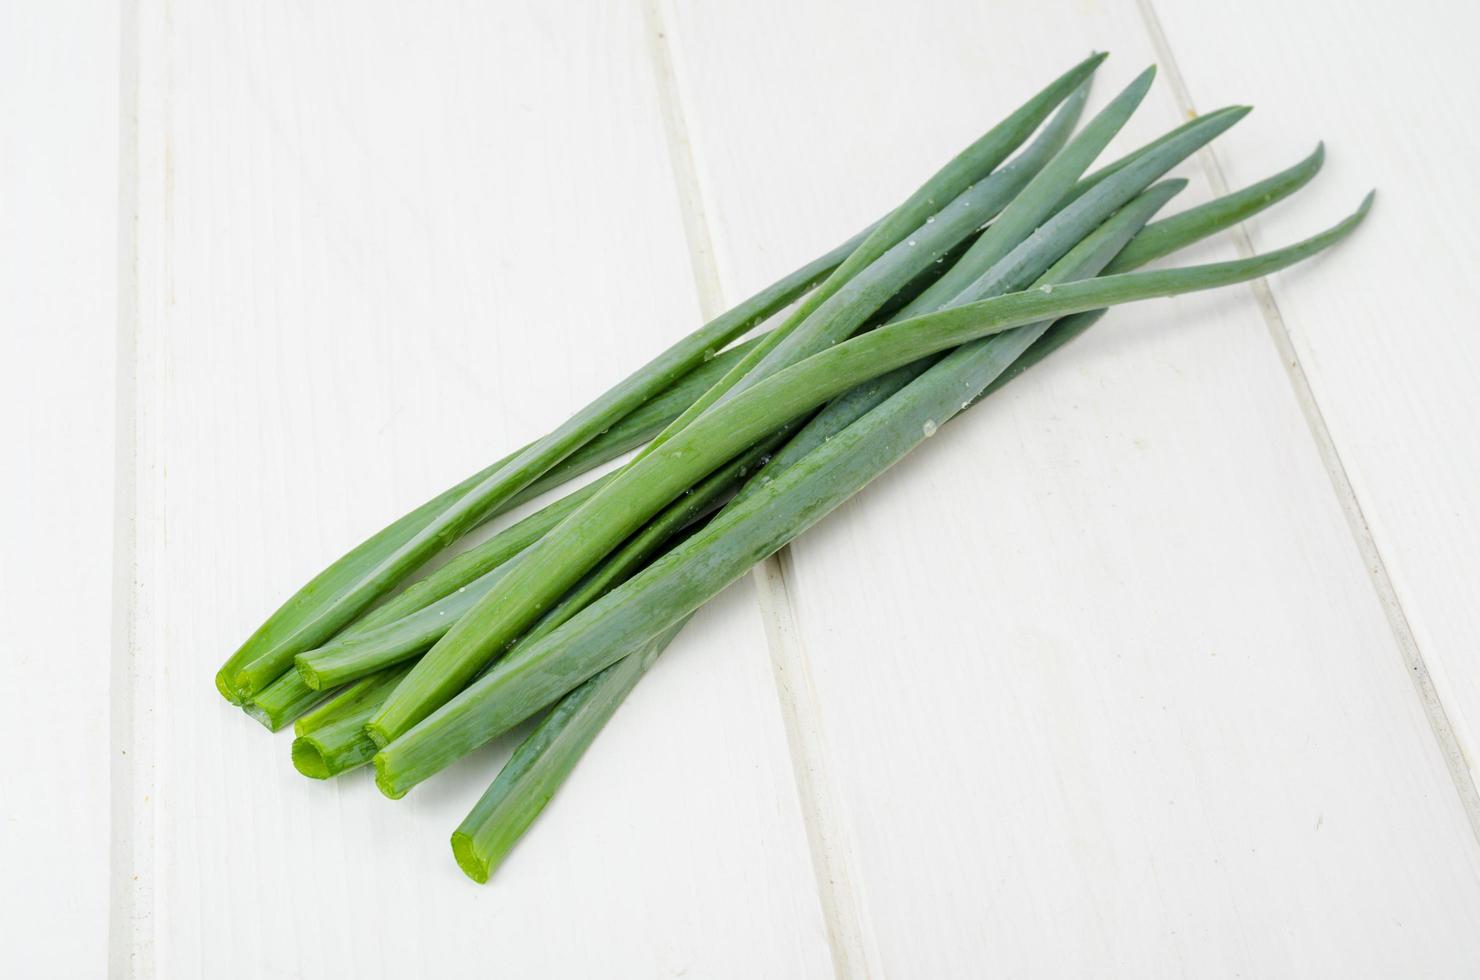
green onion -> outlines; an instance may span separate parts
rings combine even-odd
[[[800,461],[769,484],[550,635],[500,663],[425,722],[389,741],[388,710],[417,678],[414,668],[367,728],[382,748],[375,758],[378,786],[394,798],[455,758],[532,713],[603,668],[645,636],[656,636],[817,520],[971,400],[979,388],[948,404],[934,398],[910,413],[888,412],[877,426],[864,425],[874,412]],[[1105,306],[1213,288],[1264,276],[1315,254],[1351,233],[1370,209],[1371,194],[1356,212],[1329,230],[1284,249],[1239,260],[1171,270],[1128,273],[1014,293],[893,324],[845,342],[780,371],[694,421],[659,450],[619,474],[607,490],[620,486],[625,503],[670,497],[714,460],[864,379],[944,349],[1040,321]],[[568,553],[581,557],[590,547],[586,533],[624,520],[599,494],[522,556],[500,586],[521,577],[539,586]],[[853,450],[865,438],[877,439],[894,457],[883,463]],[[525,560],[538,549],[549,563]],[[447,635],[451,638],[477,613],[477,609]],[[426,667],[436,648],[417,667]],[[406,717],[390,715],[392,725]]]
[[[562,700],[519,747],[489,789],[452,836],[452,848],[458,864],[473,880],[484,882],[572,770],[579,757],[675,631],[670,631],[646,657],[627,657],[583,682]],[[1319,145],[1314,153],[1291,168],[1247,188],[1142,228],[1106,268],[1108,272],[1124,271],[1153,260],[1224,229],[1281,200],[1303,187],[1320,169],[1324,149]],[[885,376],[891,379],[903,372],[912,372],[897,383],[879,389],[877,378],[837,398],[773,456],[766,473],[771,479],[911,381],[919,372],[914,364]],[[1105,311],[1100,309],[1060,319],[993,380],[977,399],[995,391],[1096,322]],[[766,484],[753,479],[736,499],[741,500]]]
[[[295,720],[292,763],[304,775],[324,780],[373,760],[377,788],[393,799],[523,720],[545,712],[452,837],[454,857],[468,876],[484,882],[551,799],[603,725],[697,609],[760,560],[805,531],[960,413],[1093,325],[1111,306],[1249,281],[1309,258],[1349,235],[1371,210],[1372,194],[1341,223],[1291,246],[1232,261],[1144,272],[1140,267],[1242,219],[1301,188],[1322,166],[1323,148],[1273,178],[1161,221],[1150,220],[1187,182],[1164,175],[1249,113],[1237,105],[1196,118],[1090,173],[1089,169],[1142,103],[1155,74],[1147,68],[1075,134],[1101,54],[1094,54],[1065,72],[955,157],[869,229],[683,338],[547,434],[405,514],[332,564],[291,597],[223,664],[215,680],[220,693],[271,729]],[[639,446],[635,458],[400,587],[439,553],[493,516]],[[741,334],[795,302],[771,332],[739,344]]]

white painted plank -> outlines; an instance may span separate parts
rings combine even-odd
[[[1311,193],[1311,209],[1282,209],[1250,225],[1255,244],[1282,242],[1311,227],[1313,215],[1335,215],[1375,185],[1380,193],[1372,224],[1339,261],[1273,281],[1273,293],[1382,563],[1394,589],[1417,649],[1433,676],[1464,756],[1472,765],[1480,748],[1480,607],[1475,598],[1480,575],[1480,442],[1471,430],[1480,413],[1480,340],[1474,328],[1480,285],[1475,265],[1480,243],[1470,219],[1480,211],[1480,190],[1473,181],[1480,150],[1469,121],[1480,111],[1468,47],[1478,22],[1473,8],[1438,2],[1404,4],[1315,2],[1290,5],[1262,1],[1230,9],[1175,3],[1156,6],[1194,100],[1217,100],[1237,89],[1258,105],[1266,140],[1236,139],[1218,160],[1231,183],[1244,182],[1315,134],[1329,141],[1329,163]]]
[[[1127,310],[963,420],[793,548],[790,582],[797,632],[817,693],[816,717],[845,812],[847,861],[865,901],[865,927],[888,976],[1462,976],[1479,966],[1477,848],[1260,316],[1246,291]],[[725,289],[737,295],[760,280],[778,248],[814,248],[868,219],[1054,72],[1096,47],[1114,50],[1097,102],[1154,57],[1134,12],[1068,2],[1009,6],[960,3],[836,5],[777,1],[727,9],[678,5],[670,31]],[[1179,121],[1165,87],[1158,86],[1129,135],[1141,141]],[[1309,148],[1304,138],[1288,145],[1282,164]],[[1200,179],[1183,206],[1207,195]],[[1360,262],[1353,249],[1328,264]]]
[[[146,662],[137,739],[152,761],[137,798],[136,974],[235,976],[805,976],[827,971],[827,949],[757,614],[743,589],[699,616],[620,713],[550,811],[487,888],[468,883],[452,863],[447,838],[511,747],[503,742],[394,804],[378,797],[362,772],[331,786],[308,782],[289,768],[286,736],[270,737],[214,695],[210,677],[221,659],[295,584],[385,520],[556,421],[694,323],[698,313],[649,56],[635,6],[280,4],[190,4],[151,12],[144,29],[146,202],[153,220],[140,243],[148,295],[142,322],[139,647]]]
[[[88,977],[102,975],[107,963],[109,847],[109,691],[112,639],[115,347],[118,319],[119,20],[116,5],[85,0],[6,5],[0,8],[0,322],[0,441],[7,458],[0,492],[0,643],[5,652],[6,711],[0,717],[0,736],[12,748],[0,803],[0,935],[0,974],[9,977]]]

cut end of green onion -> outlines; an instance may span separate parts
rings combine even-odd
[[[239,670],[228,677],[223,673],[217,675],[217,685],[232,703],[243,704],[250,700],[253,693],[251,674],[244,670]]]
[[[472,837],[458,830],[451,837],[452,850],[457,864],[470,879],[481,884],[486,884],[489,879],[490,871],[489,865],[478,856]]]
[[[269,712],[254,703],[247,702],[241,704],[243,712],[261,724],[270,731],[275,732],[284,726],[275,724],[274,720]]]
[[[406,789],[398,788],[386,768],[386,760],[383,754],[377,753],[372,760],[375,770],[375,780],[377,787],[386,797],[394,800],[402,798],[406,793]],[[372,738],[376,737],[372,731]]]
[[[218,691],[227,701],[234,705],[244,705],[245,697],[232,687],[225,670],[221,670],[215,676],[215,684]]]
[[[294,767],[303,775],[313,779],[326,780],[332,775],[327,762],[320,748],[311,736],[300,736],[293,741],[291,748],[291,757]]]
[[[294,661],[294,665],[300,676],[309,688],[315,690],[322,690],[323,681],[319,673],[299,655]]]

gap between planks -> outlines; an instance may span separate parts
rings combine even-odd
[[[137,0],[125,0],[120,9],[118,164],[118,305],[115,343],[114,524],[109,719],[109,813],[110,837],[109,861],[108,976],[118,978],[136,975],[134,959],[135,893],[134,850],[136,758],[128,753],[133,744],[136,634],[135,603],[137,572],[137,416],[139,324],[138,268],[140,7]]]
[[[1386,616],[1413,685],[1474,835],[1480,842],[1480,793],[1440,698],[1414,632],[1293,341],[1290,331],[1266,278],[1249,284],[1342,510],[1360,556]],[[1136,0],[1140,15],[1179,110],[1186,116],[1197,114],[1194,103],[1154,6],[1154,0]],[[1211,144],[1199,151],[1200,161],[1213,192],[1219,196],[1229,194],[1229,185]],[[1229,231],[1239,256],[1248,257],[1256,251],[1242,223]]]
[[[841,979],[883,976],[864,907],[854,883],[856,877],[846,817],[830,781],[827,750],[809,662],[798,635],[788,586],[790,549],[785,548],[758,564],[752,572],[753,587],[764,625],[777,699],[781,711],[834,972]],[[660,0],[641,0],[656,88],[701,315],[710,320],[726,309],[704,196],[683,107],[671,38]]]
[[[153,788],[152,665],[141,649],[138,636],[140,601],[143,595],[140,560],[141,470],[151,464],[141,450],[140,435],[149,422],[145,395],[152,375],[144,353],[145,320],[163,315],[159,271],[168,272],[168,225],[171,219],[169,141],[173,72],[171,45],[173,6],[171,0],[156,4],[127,0],[120,7],[118,166],[118,319],[116,329],[115,477],[109,739],[110,816],[108,974],[112,979],[154,976],[153,937],[154,842],[150,800]]]

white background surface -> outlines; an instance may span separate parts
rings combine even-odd
[[[1480,812],[1472,769],[1480,714],[1480,414],[1474,117],[1480,106],[1465,47],[1474,19],[1448,3],[1103,0],[895,3],[428,3],[49,0],[0,6],[0,426],[10,468],[0,490],[0,631],[8,670],[0,733],[11,748],[0,806],[0,975],[20,977],[978,977],[1468,977],[1480,974]],[[1163,70],[1118,150],[1223,103],[1252,102],[1258,111],[1189,167],[1181,207],[1287,166],[1325,138],[1327,169],[1297,200],[1188,256],[1202,260],[1293,240],[1381,189],[1369,226],[1337,252],[1259,286],[1126,309],[957,423],[699,616],[625,706],[490,885],[474,886],[453,865],[446,839],[512,746],[496,743],[396,804],[380,798],[364,773],[319,785],[291,770],[286,732],[273,737],[218,699],[210,679],[221,658],[300,581],[390,518],[560,419],[667,341],[854,231],[1050,77],[1091,49],[1107,49],[1096,105],[1151,61]]]

